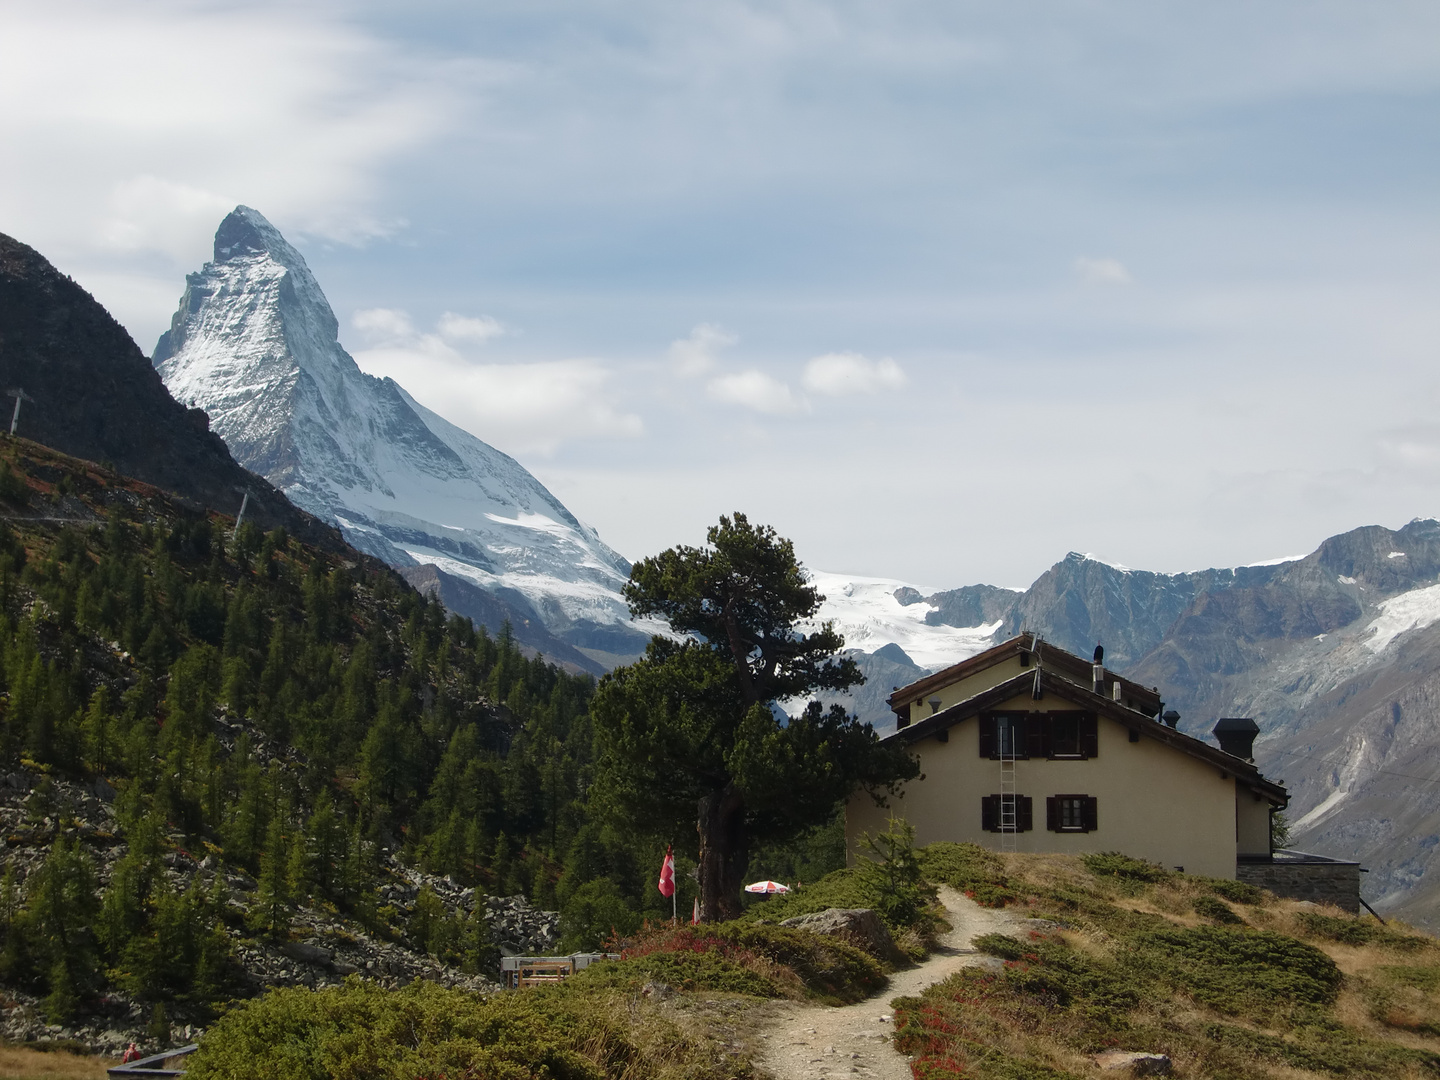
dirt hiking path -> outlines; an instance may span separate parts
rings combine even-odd
[[[892,1047],[891,1000],[915,994],[965,967],[995,963],[969,947],[973,938],[989,933],[1015,933],[1024,919],[1001,910],[983,908],[954,889],[941,886],[938,896],[953,930],[943,936],[929,958],[917,966],[894,973],[885,991],[865,1001],[841,1008],[789,1002],[776,1006],[769,1021],[758,1030],[756,1064],[778,1080],[813,1080],[851,1078],[858,1080],[912,1080],[907,1058]]]

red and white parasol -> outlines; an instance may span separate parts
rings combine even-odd
[[[792,890],[787,886],[771,880],[764,880],[744,886],[744,891],[748,893],[763,894],[770,894],[787,893]]]

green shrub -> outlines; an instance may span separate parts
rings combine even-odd
[[[996,854],[973,843],[936,842],[919,851],[919,864],[924,877],[932,883],[947,885],[962,892],[983,906],[999,908],[1018,899],[1018,895],[1010,886],[1004,872],[1004,863]]]
[[[912,927],[919,922],[924,911],[935,899],[934,889],[925,882],[914,846],[914,827],[905,819],[892,816],[883,832],[872,836],[867,833],[860,834],[858,845],[867,861],[861,864],[860,873],[876,897],[875,911],[892,927]]]
[[[1266,896],[1264,890],[1250,884],[1231,879],[1210,878],[1204,880],[1214,893],[1232,902],[1250,905],[1258,905],[1265,902]]]
[[[1324,1005],[1333,1001],[1341,981],[1341,972],[1329,956],[1308,944],[1275,932],[1231,929],[1221,926],[1141,932],[1132,939],[1139,963],[1176,988],[1190,993],[1196,1000],[1227,1013],[1270,1013],[1281,1003]]]
[[[1087,870],[1098,877],[1112,877],[1135,882],[1155,883],[1167,880],[1173,876],[1171,872],[1157,864],[1131,857],[1117,851],[1082,854],[1082,861]]]
[[[1216,1023],[1205,1026],[1203,1033],[1210,1045],[1204,1049],[1210,1057],[1231,1057],[1243,1062],[1245,1071],[1223,1074],[1248,1077],[1255,1075],[1254,1064],[1257,1060],[1281,1063],[1292,1068],[1347,1077],[1363,1077],[1384,1080],[1397,1076],[1410,1075],[1409,1066],[1420,1066],[1430,1075],[1440,1066],[1440,1056],[1432,1052],[1387,1044],[1359,1038],[1339,1026],[1330,1024],[1301,1028],[1290,1039],[1233,1025]]]
[[[596,962],[573,978],[576,985],[587,988],[603,987],[630,991],[638,989],[648,982],[658,982],[680,991],[726,992],[765,998],[780,996],[780,990],[775,980],[713,951],[659,951],[636,957]]]
[[[1199,915],[1216,923],[1233,925],[1245,923],[1226,903],[1214,896],[1206,894],[1196,898],[1193,904],[1194,911]]]
[[[1397,985],[1410,987],[1427,992],[1440,992],[1440,966],[1417,967],[1413,966],[1384,966],[1376,969],[1376,974],[1382,978]]]
[[[564,952],[597,951],[612,937],[632,934],[639,929],[640,919],[612,880],[601,877],[581,885],[564,904],[560,914],[561,948]]]
[[[1027,946],[1014,938],[1004,934],[992,933],[974,938],[971,943],[972,947],[981,953],[1008,961],[1020,961],[1027,951]]]
[[[211,1028],[187,1064],[187,1080],[407,1080],[437,1074],[522,1080],[600,1080],[616,1065],[634,1058],[634,1050],[619,1027],[600,1014],[574,1009],[569,998],[548,988],[484,998],[422,982],[392,993],[352,980],[344,986],[319,990],[278,989],[227,1014]]]
[[[885,967],[862,950],[845,942],[794,928],[738,921],[702,926],[652,926],[640,931],[623,961],[600,965],[606,984],[633,988],[653,979],[681,989],[723,990],[766,997],[781,995],[788,980],[794,993],[801,990],[830,1003],[858,1001],[880,990],[886,983]],[[709,960],[654,960],[655,958],[709,956],[725,962],[720,966]],[[660,968],[674,963],[676,969],[668,975]],[[737,970],[755,976],[756,982],[733,972]]]
[[[1417,935],[1406,934],[1365,918],[1328,916],[1317,912],[1300,912],[1296,917],[1304,932],[1309,936],[1355,946],[1373,945],[1405,951],[1425,949],[1435,945],[1434,939]]]
[[[778,922],[790,918],[822,911],[831,908],[868,908],[879,911],[879,897],[873,886],[857,866],[834,871],[813,883],[786,894],[776,895],[747,909],[739,921],[754,922],[761,920]],[[901,929],[892,925],[890,929]]]
[[[839,940],[795,928],[733,922],[715,926],[715,933],[734,945],[794,971],[808,991],[822,999],[847,1003],[861,1000],[882,989],[887,981],[885,967],[862,949]]]

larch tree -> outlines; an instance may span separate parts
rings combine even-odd
[[[844,641],[831,624],[810,625],[823,599],[797,562],[791,542],[737,513],[709,530],[705,548],[677,547],[635,564],[624,594],[635,617],[662,617],[677,637],[654,637],[642,659],[603,678],[590,707],[600,747],[598,794],[614,813],[642,832],[673,835],[692,821],[699,837],[699,895],[702,921],[736,917],[752,844],[783,841],[830,819],[838,803],[862,785],[877,798],[918,773],[918,765],[899,748],[882,745],[870,725],[860,723],[837,704],[826,709],[814,699],[796,716],[782,720],[774,706],[822,691],[841,692],[864,681],[854,661],[836,656]]]

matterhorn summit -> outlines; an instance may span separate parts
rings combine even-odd
[[[391,379],[366,375],[338,342],[338,321],[304,259],[261,214],[241,205],[224,219],[215,236],[213,260],[190,276],[171,326],[157,344],[152,360],[173,397],[189,406],[203,408],[238,462],[280,487],[297,505],[338,526],[352,545],[399,567],[433,566],[443,573],[423,579],[433,588],[439,580],[464,582],[490,594],[489,608],[523,623],[536,618],[547,633],[571,646],[613,654],[638,651],[645,638],[631,626],[620,592],[630,567],[516,461],[423,407]]]

